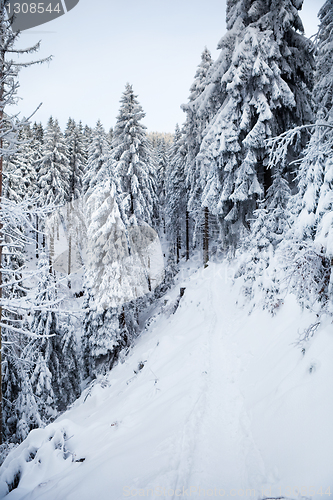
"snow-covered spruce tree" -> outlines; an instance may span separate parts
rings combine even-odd
[[[275,251],[285,236],[290,226],[291,216],[289,205],[291,193],[289,185],[281,173],[281,169],[276,169],[272,185],[267,189],[267,198],[259,203],[259,208],[254,211],[251,223],[251,231],[240,248],[237,257],[240,264],[235,277],[244,276],[244,283],[243,292],[247,298],[251,300],[256,299],[263,308],[274,314],[282,301],[282,293],[279,279],[280,271],[279,260],[275,255]]]
[[[13,173],[16,178],[16,183],[11,187],[15,189],[15,195],[16,199],[21,200],[25,198],[31,198],[36,195],[36,170],[34,162],[34,152],[32,148],[32,140],[33,138],[31,129],[29,124],[27,124],[19,130],[18,139],[18,144],[16,153],[9,159],[13,169]]]
[[[201,56],[201,61],[198,67],[195,75],[195,79],[190,89],[189,103],[182,105],[182,109],[186,114],[186,119],[183,127],[184,139],[187,149],[186,153],[185,168],[186,184],[188,195],[187,217],[191,217],[194,226],[193,237],[193,245],[197,244],[198,230],[202,225],[203,221],[201,203],[202,187],[200,167],[196,160],[201,144],[203,136],[209,117],[209,113],[204,111],[201,100],[199,98],[206,88],[207,82],[207,75],[212,65],[211,53],[206,47]]]
[[[82,194],[83,177],[85,172],[86,154],[83,133],[73,119],[69,118],[66,129],[64,134],[67,151],[67,156],[69,163],[69,188],[70,190],[68,194],[70,202],[71,201],[78,199]]]
[[[40,203],[44,205],[61,205],[68,201],[69,195],[70,173],[65,140],[59,126],[58,121],[51,117],[48,122],[44,135],[44,140],[42,152],[42,157],[40,161],[38,184],[40,196]]]
[[[104,180],[111,174],[108,171],[109,167],[108,164],[110,148],[107,139],[105,131],[100,121],[99,120],[91,133],[91,138],[88,150],[86,170],[83,181],[83,191],[86,196],[89,196],[93,191],[96,185]]]
[[[157,178],[156,192],[158,200],[159,208],[159,215],[160,219],[159,224],[160,228],[160,232],[164,234],[166,231],[166,179],[170,161],[169,154],[169,149],[166,144],[164,138],[161,138],[157,143],[155,147],[156,155],[156,180]]]
[[[317,36],[316,49],[316,70],[314,92],[314,96],[318,108],[324,108],[332,112],[333,86],[333,69],[332,65],[333,55],[333,39],[332,35],[333,29],[333,0],[327,0],[318,13],[320,23]]]
[[[39,176],[37,181],[39,193],[39,201],[41,205],[50,205],[56,207],[62,206],[69,200],[70,192],[70,174],[69,161],[67,157],[67,151],[64,137],[60,129],[58,122],[51,117],[48,122],[44,135],[44,140],[42,152],[42,156],[39,167]],[[60,223],[58,209],[54,209],[53,216],[48,218],[49,248],[50,269],[52,268],[54,252],[54,238]]]
[[[121,328],[119,320],[123,304],[135,298],[135,290],[131,283],[133,271],[130,265],[128,241],[126,237],[126,229],[118,208],[116,187],[112,179],[107,179],[102,183],[97,184],[87,200],[87,217],[89,221],[87,236],[89,244],[87,253],[86,278],[86,287],[88,294],[86,302],[86,312],[84,322],[83,353],[86,375],[92,377],[105,372],[111,368],[120,350],[129,340],[125,325]],[[127,261],[129,268],[125,268]]]
[[[227,4],[227,33],[220,42],[221,56],[213,65],[207,77],[207,87],[197,99],[209,110],[216,108],[215,114],[210,120],[197,157],[204,187],[201,204],[220,217],[226,233],[236,233],[240,239],[244,227],[248,229],[248,220],[256,206],[257,200],[264,195],[271,184],[271,171],[266,168],[268,161],[268,152],[265,140],[272,135],[277,135],[291,127],[313,121],[311,94],[314,68],[312,43],[303,36],[303,28],[298,12],[303,2],[299,0],[244,0],[238,1],[230,0]],[[217,100],[216,76],[217,74],[222,82]],[[290,157],[299,152],[290,147]],[[221,103],[220,108],[216,106],[217,101]]]
[[[156,173],[152,158],[152,154],[149,142],[146,136],[146,128],[141,122],[145,115],[130,84],[126,84],[125,90],[121,99],[121,104],[114,131],[111,156],[113,169],[120,182],[121,190],[121,203],[131,225],[138,225],[146,223],[155,227],[158,221],[158,207],[156,193]]]
[[[4,433],[4,438],[10,442],[19,443],[23,441],[27,436],[30,430],[44,426],[39,410],[38,404],[31,385],[30,376],[30,365],[26,359],[17,357],[17,354],[5,357],[3,378],[6,389],[4,392],[4,418],[5,422]]]
[[[64,136],[67,150],[67,155],[69,162],[69,185],[68,202],[66,208],[65,223],[68,246],[68,252],[67,271],[69,276],[72,272],[73,248],[78,227],[81,223],[82,215],[79,210],[80,202],[76,201],[81,199],[83,192],[83,181],[85,170],[87,152],[85,148],[85,142],[82,130],[82,125],[77,125],[73,119],[69,118]],[[68,277],[68,286],[71,287],[71,281]],[[74,203],[76,200],[75,209]]]
[[[174,141],[169,151],[170,161],[167,172],[166,185],[166,228],[170,247],[170,251],[174,260],[178,265],[181,255],[182,246],[184,246],[186,230],[186,211],[187,197],[185,179],[185,171],[186,151],[185,138],[177,125],[175,130]]]
[[[40,278],[34,301],[36,307],[30,328],[35,337],[30,343],[26,350],[34,366],[31,378],[31,384],[38,403],[39,410],[42,417],[45,422],[49,421],[57,415],[57,399],[60,395],[61,359],[60,338],[58,321],[56,309],[56,295],[54,275],[49,273],[48,264],[48,260],[45,253],[41,253],[38,263],[38,268],[40,272]]]
[[[57,406],[59,411],[63,411],[79,397],[80,393],[80,386],[81,376],[79,362],[77,342],[75,332],[75,328],[71,321],[71,317],[58,314],[58,319],[60,343],[60,374],[58,386],[59,388],[59,393],[57,396]]]
[[[35,194],[38,204],[39,188],[37,181],[39,177],[39,173],[40,163],[42,156],[43,138],[44,132],[43,127],[41,123],[38,124],[35,122],[32,128],[32,136],[31,145],[32,155],[31,159],[35,173]],[[39,231],[39,219],[36,213],[34,222],[35,228],[36,254],[37,260],[39,256],[39,241],[42,236]]]
[[[326,306],[330,295],[331,267],[331,261],[333,257],[333,230],[332,205],[333,156],[332,152],[333,144],[333,120],[324,120],[319,117],[324,115],[321,108],[310,140],[304,152],[304,156],[301,160],[298,175],[298,192],[290,199],[290,210],[292,214],[292,226],[287,235],[283,250],[290,278],[291,285],[302,304],[307,307],[311,306],[319,300],[322,306]]]

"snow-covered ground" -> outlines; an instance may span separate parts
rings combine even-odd
[[[305,348],[305,352],[295,344],[299,336],[317,318],[300,310],[293,296],[288,296],[274,318],[258,308],[249,315],[246,308],[236,304],[239,298],[239,284],[233,285],[228,277],[231,273],[226,264],[210,264],[208,268],[181,276],[165,302],[165,296],[158,305],[154,319],[129,352],[101,384],[97,383],[83,394],[73,407],[45,429],[34,430],[23,443],[8,456],[0,471],[0,497],[6,496],[7,483],[11,483],[19,470],[19,485],[5,498],[9,500],[27,499],[68,500],[117,500],[128,497],[168,498],[239,497],[265,498],[273,496],[327,498],[333,494],[333,333],[330,321],[320,327]],[[172,312],[181,285],[186,290],[177,310]]]

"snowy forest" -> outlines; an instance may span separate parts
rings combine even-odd
[[[10,105],[18,100],[19,72],[31,64],[38,64],[38,46],[17,49],[18,33],[13,33],[5,11],[6,0],[1,0],[0,23],[0,160],[1,220],[0,224],[1,333],[1,462],[17,449],[33,429],[44,429],[91,389],[125,360],[132,348],[154,319],[156,303],[162,303],[165,311],[180,305],[185,288],[170,303],[169,294],[185,268],[203,272],[215,264],[227,264],[233,271],[230,280],[238,292],[238,307],[246,307],[249,315],[260,308],[276,321],[287,295],[293,294],[301,310],[313,314],[298,338],[303,353],[323,322],[332,324],[333,304],[333,0],[327,0],[318,13],[319,30],[314,38],[305,37],[301,17],[302,0],[227,0],[226,30],[218,44],[219,56],[215,61],[206,47],[199,57],[187,103],[181,104],[185,122],[176,126],[174,134],[148,133],[144,123],[145,113],[132,85],[128,82],[122,94],[115,126],[107,132],[99,120],[93,129],[71,116],[64,131],[60,128],[55,111],[45,127],[34,116],[22,119],[10,113]],[[5,480],[7,493],[18,487],[20,474]],[[17,63],[15,53],[31,54],[31,63]]]

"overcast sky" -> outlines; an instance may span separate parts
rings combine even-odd
[[[63,129],[69,117],[93,127],[100,118],[106,129],[114,126],[119,107],[119,100],[127,82],[131,83],[146,114],[144,122],[150,131],[173,132],[176,122],[180,124],[185,120],[180,105],[186,101],[202,51],[206,45],[215,60],[218,55],[216,45],[225,32],[225,0],[94,0],[80,0],[79,4],[65,15],[44,25],[22,32],[18,45],[27,46],[41,40],[43,44],[38,57],[54,56],[51,63],[24,69],[20,73],[20,85],[19,94],[22,99],[15,111],[19,110],[22,116],[27,116],[43,101],[42,108],[35,114],[35,119],[45,124],[50,115],[57,117]],[[313,35],[317,29],[317,13],[325,0],[305,0],[301,15],[307,36]]]

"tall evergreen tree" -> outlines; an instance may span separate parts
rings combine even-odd
[[[182,247],[184,243],[186,230],[186,211],[187,197],[185,179],[185,166],[187,149],[185,143],[184,136],[177,125],[175,130],[174,141],[169,151],[170,161],[167,173],[166,188],[166,224],[167,232],[173,255],[175,256],[176,264],[180,259]]]
[[[256,207],[256,203],[265,193],[271,184],[270,171],[266,168],[268,161],[268,152],[265,140],[272,135],[277,135],[292,127],[313,121],[311,95],[314,67],[311,42],[304,37],[302,24],[298,12],[303,2],[292,0],[243,0],[237,1],[229,0],[227,4],[227,35],[220,40],[221,55],[209,72],[207,87],[197,99],[209,110],[217,108],[217,103],[222,103],[211,119],[200,148],[198,161],[204,187],[201,203],[213,213],[219,215],[230,230],[230,225],[237,223],[233,231],[241,232],[241,223],[248,227],[248,218]],[[222,85],[217,99],[216,76],[218,74]],[[291,156],[297,152],[290,150]]]
[[[63,205],[69,200],[70,188],[70,172],[66,146],[64,137],[60,129],[58,122],[51,117],[48,122],[44,137],[44,141],[42,151],[42,156],[39,166],[38,186],[40,203],[43,205],[50,205],[56,207]],[[59,213],[56,209],[48,221],[50,270],[52,267],[54,252],[54,241],[55,235],[60,222]]]
[[[68,201],[69,195],[70,174],[65,141],[57,120],[55,120],[51,117],[48,122],[44,135],[44,142],[42,152],[42,157],[40,161],[38,183],[41,200],[41,204],[46,205],[61,205]]]
[[[42,253],[38,263],[38,267],[40,274],[40,278],[34,301],[34,305],[41,308],[35,310],[31,326],[31,332],[37,337],[31,341],[30,348],[31,358],[34,364],[34,368],[31,379],[33,390],[38,398],[39,409],[44,421],[48,421],[56,416],[57,412],[57,396],[60,396],[59,383],[61,374],[60,369],[59,326],[55,306],[56,296],[54,276],[48,272],[48,262],[45,253]]]
[[[167,173],[168,171],[170,158],[169,157],[169,149],[166,145],[165,141],[162,137],[155,146],[156,150],[156,173],[157,185],[156,192],[158,200],[160,221],[159,220],[160,229],[164,234],[166,230],[166,210],[167,200],[166,195]]]
[[[140,123],[145,115],[130,84],[127,84],[121,100],[121,105],[114,132],[111,157],[115,174],[119,178],[121,189],[122,205],[131,225],[146,223],[153,225],[157,225],[158,210],[156,192],[156,174],[149,143],[146,134],[146,127]]]
[[[333,86],[333,69],[332,65],[333,55],[333,39],[332,35],[333,29],[333,0],[327,0],[318,13],[320,23],[317,37],[316,56],[316,74],[314,90],[314,96],[318,108],[326,108],[332,112]]]
[[[70,190],[68,194],[70,202],[77,199],[82,195],[82,187],[86,161],[86,154],[83,135],[78,124],[77,125],[73,119],[69,118],[64,136],[67,150],[67,155],[69,162],[69,188]]]
[[[91,140],[88,148],[86,172],[83,181],[83,191],[85,195],[89,196],[93,191],[96,185],[110,176],[109,167],[109,152],[110,148],[107,139],[105,131],[100,121],[99,120],[91,133]]]
[[[194,230],[193,239],[195,243],[197,239],[197,231],[203,224],[201,203],[202,189],[202,182],[200,169],[200,165],[196,161],[200,148],[206,126],[208,122],[209,114],[204,108],[199,98],[206,88],[207,82],[207,76],[212,65],[211,54],[206,47],[201,56],[201,61],[197,69],[194,82],[190,89],[189,102],[181,107],[186,114],[186,120],[183,127],[184,135],[184,139],[187,148],[185,169],[186,183],[188,194],[188,203],[187,210],[189,214],[194,222]]]

